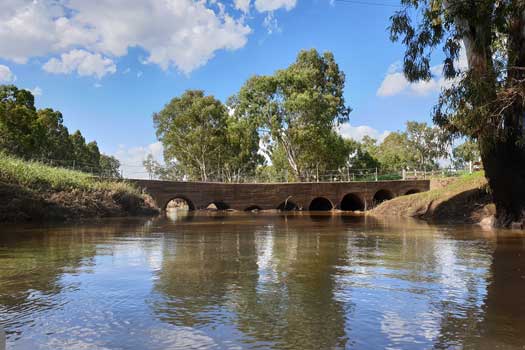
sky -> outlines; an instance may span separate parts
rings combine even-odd
[[[389,18],[398,7],[396,0],[235,0],[229,1],[153,0],[0,0],[0,84],[12,84],[33,91],[38,108],[51,107],[62,112],[65,124],[72,133],[79,128],[88,141],[96,140],[102,152],[118,157],[129,177],[136,168],[139,173],[141,161],[151,152],[157,159],[162,160],[162,147],[156,138],[151,115],[161,110],[165,104],[188,89],[201,89],[223,101],[237,92],[249,76],[270,74],[293,63],[299,50],[314,48],[321,52],[330,50],[346,76],[345,101],[353,110],[348,124],[342,126],[340,131],[344,136],[360,139],[366,134],[381,140],[391,131],[402,130],[407,119],[431,122],[430,112],[444,83],[438,61],[434,69],[435,77],[427,82],[409,83],[400,72],[404,49],[402,44],[389,41]]]

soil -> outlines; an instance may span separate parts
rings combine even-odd
[[[75,189],[68,191],[39,191],[23,188],[17,185],[0,182],[0,222],[45,221],[43,220],[64,221],[92,218],[138,216],[145,216],[158,214],[158,210],[153,206],[148,198],[119,192],[105,191],[87,191]]]
[[[416,194],[399,197],[383,203],[369,212],[370,215],[383,216],[393,216],[415,217],[437,223],[478,224],[476,223],[486,222],[495,215],[495,208],[490,193],[489,193],[484,179],[466,182],[460,186],[455,185],[456,180],[447,179],[446,181],[436,181],[430,192]]]

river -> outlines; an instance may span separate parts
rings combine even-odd
[[[525,342],[525,238],[512,231],[486,231],[470,226],[435,226],[409,220],[379,219],[338,214],[192,213],[178,211],[164,218],[104,220],[80,224],[34,225],[5,225],[0,228],[0,325],[7,333],[7,349],[385,349],[523,349]]]

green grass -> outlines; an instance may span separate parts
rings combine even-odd
[[[434,202],[443,202],[463,192],[475,189],[479,189],[488,190],[487,182],[483,172],[474,172],[476,173],[462,175],[455,179],[449,184],[443,187],[420,193],[398,197],[383,203],[370,212],[374,214],[388,214],[410,216],[416,211],[426,207]]]
[[[140,195],[140,191],[132,185],[122,181],[103,180],[92,177],[92,175],[77,171],[53,167],[37,162],[22,160],[0,153],[0,182],[17,185],[33,190],[46,190],[65,191],[77,189],[87,191],[110,191]]]

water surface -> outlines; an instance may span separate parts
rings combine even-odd
[[[7,332],[8,349],[358,349],[522,349],[525,343],[525,238],[513,232],[487,232],[475,227],[433,226],[411,221],[382,220],[344,215],[209,213],[179,213],[168,218],[107,220],[87,224],[39,226],[2,226],[0,237],[0,324]]]

